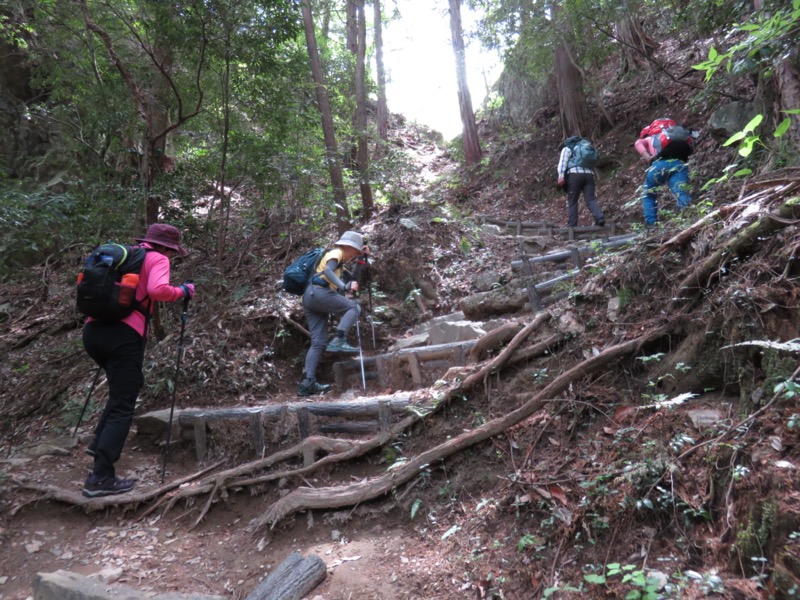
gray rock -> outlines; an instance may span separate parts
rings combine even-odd
[[[422,333],[413,335],[407,338],[399,338],[390,348],[391,351],[407,348],[427,345],[429,337],[429,333]]]
[[[492,272],[486,272],[478,275],[475,279],[475,285],[478,290],[483,291],[488,291],[501,284],[502,280],[502,276],[500,273]]]
[[[726,139],[735,133],[741,131],[753,117],[762,112],[756,104],[749,102],[737,101],[726,104],[715,111],[710,117],[707,125],[707,129],[711,135],[722,140]]]
[[[687,413],[694,427],[699,430],[712,426],[723,419],[722,413],[720,411],[713,409],[694,409],[687,411]]]
[[[432,326],[429,332],[429,343],[432,345],[444,344],[453,342],[466,341],[479,338],[486,334],[485,330],[481,328],[481,324],[469,321],[461,321],[453,322],[443,321]]]
[[[33,582],[33,600],[40,600],[208,600],[226,600],[223,596],[188,593],[169,593],[154,595],[150,592],[142,592],[123,585],[109,585],[98,582],[73,572],[60,570],[52,573],[37,573]]]
[[[461,311],[457,311],[457,312],[445,315],[435,317],[415,327],[413,331],[414,334],[419,334],[428,332],[433,325],[443,322],[455,322],[465,320],[465,314]]]

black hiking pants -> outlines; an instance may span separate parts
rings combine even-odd
[[[109,389],[108,399],[94,432],[94,440],[89,444],[95,453],[93,472],[100,479],[115,476],[115,464],[120,457],[132,424],[135,405],[139,392],[145,380],[142,372],[145,346],[144,339],[132,328],[121,321],[107,322],[91,321],[83,327],[83,344],[88,354],[106,373]]]
[[[582,191],[585,203],[593,217],[595,224],[604,221],[604,215],[596,199],[595,192],[595,175],[588,173],[569,173],[567,177],[567,199],[568,227],[576,227],[578,224],[578,201]]]

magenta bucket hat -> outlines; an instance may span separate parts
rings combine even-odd
[[[188,253],[180,244],[181,233],[175,226],[161,223],[154,223],[149,226],[144,237],[134,239],[138,242],[145,242],[160,245],[177,251],[178,256],[185,257]]]

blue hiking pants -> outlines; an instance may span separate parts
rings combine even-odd
[[[666,183],[671,191],[676,197],[678,207],[682,209],[688,207],[691,203],[692,199],[688,191],[689,185],[688,167],[684,162],[678,159],[660,159],[653,162],[647,171],[643,189],[642,201],[645,225],[654,225],[657,220],[657,189]]]

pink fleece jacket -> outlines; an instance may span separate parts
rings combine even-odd
[[[140,274],[139,282],[136,292],[136,300],[143,303],[143,308],[152,313],[155,302],[170,302],[184,299],[184,294],[181,288],[170,285],[170,262],[168,257],[156,251],[149,251],[146,255]],[[146,323],[144,315],[140,311],[136,310],[122,321],[144,336]],[[141,247],[152,248],[148,243],[140,243]]]

